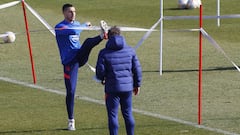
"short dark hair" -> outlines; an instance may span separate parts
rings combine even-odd
[[[120,28],[116,27],[118,26],[115,26],[111,27],[108,31],[108,37],[115,36],[116,35],[120,35],[121,31],[120,33]]]
[[[73,7],[73,5],[68,3],[67,3],[63,5],[62,8],[62,12],[64,12],[67,8],[72,7]]]

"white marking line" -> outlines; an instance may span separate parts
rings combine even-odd
[[[208,127],[203,125],[199,125],[196,123],[191,122],[167,116],[166,116],[159,114],[153,113],[146,111],[137,109],[133,109],[134,112],[148,116],[149,116],[161,119],[175,122],[187,125],[201,129],[203,129],[214,132],[220,133],[226,135],[240,135],[240,134],[236,133],[234,133],[220,129]],[[32,88],[38,89],[49,92],[54,93],[61,95],[65,95],[65,92],[62,92],[58,90],[51,89],[36,85],[32,84],[27,84],[29,83],[19,81],[4,77],[0,77],[0,80],[7,82],[24,86]],[[91,102],[103,105],[105,104],[104,101],[100,100],[93,99],[88,97],[80,96],[77,95],[76,98],[78,98],[78,99]]]
[[[240,18],[240,14],[232,14],[228,15],[216,16],[203,16],[203,19],[219,19],[217,18],[223,19],[238,18]],[[199,16],[164,16],[165,17],[162,19],[166,20],[171,20],[186,19],[199,19]]]
[[[19,1],[15,1],[11,2],[0,5],[0,9],[3,9],[9,7],[14,6],[19,3],[21,2]]]

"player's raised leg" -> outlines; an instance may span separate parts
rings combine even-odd
[[[103,39],[108,39],[108,30],[109,28],[107,24],[104,20],[102,20],[100,21],[100,25],[103,35]]]
[[[79,63],[79,65],[80,67],[84,65],[85,65],[88,60],[91,50],[97,45],[104,39],[106,39],[108,38],[104,35],[108,35],[107,34],[108,27],[106,22],[102,20],[100,23],[101,30],[101,34],[98,36],[91,38],[87,38],[83,43],[77,55],[77,59]]]

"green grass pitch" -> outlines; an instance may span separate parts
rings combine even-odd
[[[159,77],[159,32],[154,32],[143,43],[137,50],[137,53],[143,69],[143,83],[140,95],[133,98],[133,104],[135,109],[142,110],[153,114],[157,114],[174,118],[193,123],[197,123],[198,105],[198,32],[174,32],[171,30],[182,29],[189,29],[198,28],[199,24],[198,20],[164,20],[163,43],[163,75]],[[98,134],[108,134],[105,107],[102,105],[92,103],[78,99],[76,99],[76,122],[77,132],[71,132],[65,131],[67,118],[64,102],[64,96],[42,91],[42,90],[30,88],[0,81],[0,134],[87,134],[85,135]],[[239,116],[240,112],[239,106],[240,102],[240,77],[239,73],[230,62],[205,39],[203,41],[203,92],[202,125],[211,128],[232,133],[240,134],[239,126],[240,122]],[[61,6],[68,2],[74,4],[77,10],[77,19],[81,22],[90,21],[94,25],[99,25],[99,21],[103,19],[110,25],[150,28],[160,17],[160,4],[159,0],[150,0],[146,1],[140,0],[124,0],[118,1],[106,0],[102,1],[98,0],[52,0],[48,1],[38,0],[25,0],[34,9],[53,27],[63,19],[61,11]],[[0,40],[0,77],[4,77],[9,78],[30,84],[32,83],[31,67],[29,57],[21,4],[16,6],[0,10],[0,34],[10,31],[17,33],[15,43],[5,44]],[[65,92],[62,71],[58,50],[54,36],[28,11],[27,12],[34,60],[37,78],[37,85]],[[203,20],[203,28],[211,35],[227,54],[231,60],[240,65],[239,53],[240,47],[239,43],[240,41],[239,37],[240,21],[238,17],[234,19],[221,19],[221,26],[217,27],[215,19],[209,19]],[[193,135],[220,134],[222,133],[213,132],[173,122],[135,113],[136,123],[136,134],[141,135],[159,135],[186,134]],[[81,96],[103,101],[104,94],[102,85],[93,81],[92,78],[94,74],[86,65],[79,70],[79,80],[76,94]],[[177,0],[164,0],[164,16],[200,15],[198,9],[188,10],[177,10]],[[221,0],[221,15],[235,14],[239,14],[239,9],[240,3],[236,0]],[[123,32],[129,45],[135,46],[146,32]],[[216,15],[216,0],[203,1],[203,15]],[[97,56],[100,49],[104,47],[106,40],[93,49],[88,63],[95,67]],[[84,31],[81,36],[81,41],[88,37],[97,35],[100,31]],[[120,134],[125,134],[124,124],[120,122]],[[11,0],[1,0],[0,4],[13,1]]]

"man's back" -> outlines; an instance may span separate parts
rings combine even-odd
[[[109,40],[106,45],[106,48],[102,49],[99,54],[99,58],[97,64],[97,77],[101,80],[105,78],[105,91],[110,92],[119,92],[132,91],[135,84],[136,86],[140,85],[141,76],[141,70],[140,63],[133,48],[129,47],[122,36],[112,36]],[[138,76],[135,78],[133,78],[133,75]]]

